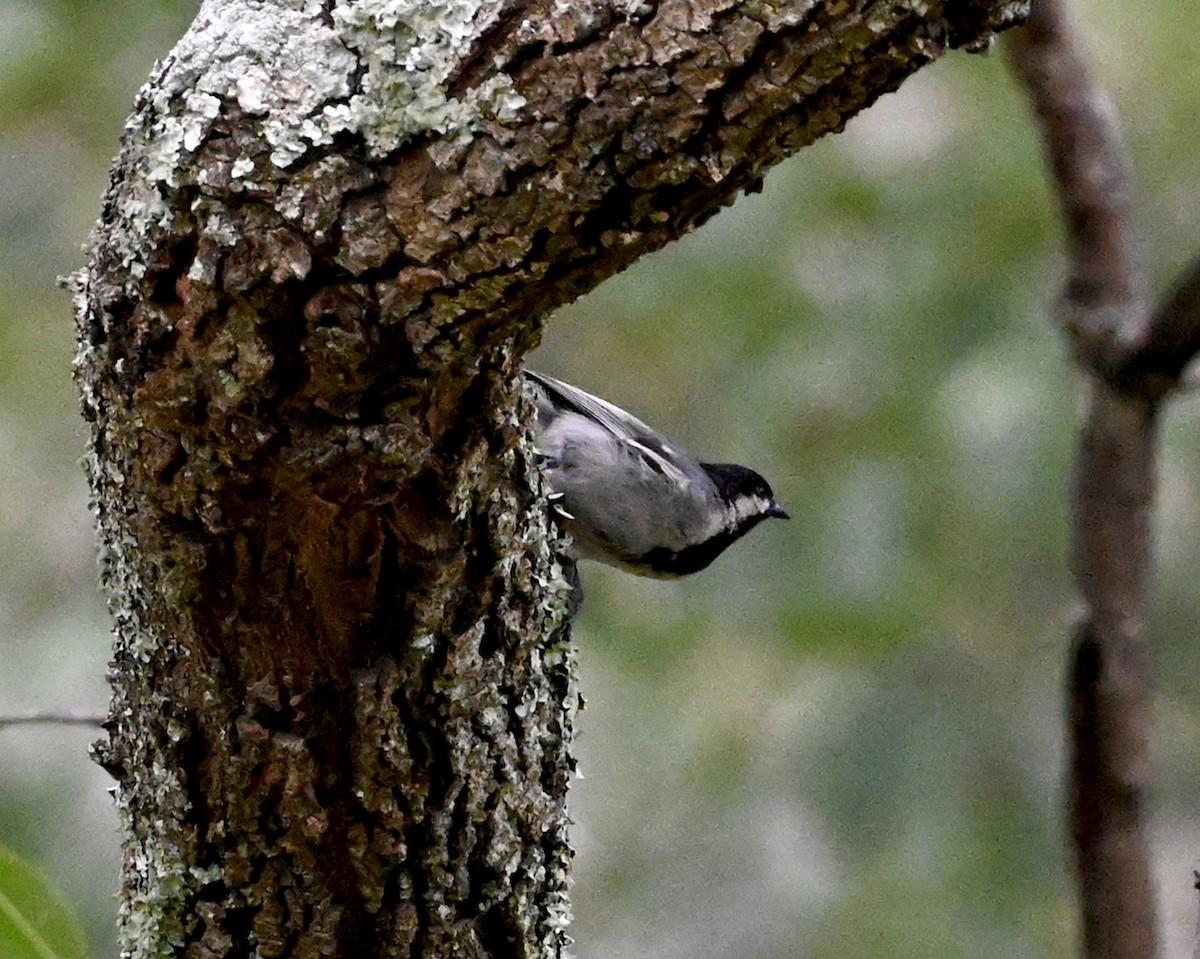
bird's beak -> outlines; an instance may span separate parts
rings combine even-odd
[[[790,519],[790,516],[784,508],[776,502],[772,502],[772,503],[766,514],[769,517],[773,518]]]

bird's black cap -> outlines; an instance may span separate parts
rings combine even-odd
[[[790,519],[789,513],[779,504],[771,487],[763,477],[752,469],[735,464],[714,464],[702,463],[702,467],[713,481],[719,494],[726,503],[734,504],[739,501],[758,501],[762,508],[746,518],[754,523],[766,518]]]

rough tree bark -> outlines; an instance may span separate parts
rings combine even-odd
[[[207,0],[190,31],[140,92],[75,292],[80,335],[78,377],[92,433],[88,462],[116,631],[110,735],[97,754],[115,778],[125,834],[121,939],[124,956],[558,956],[566,945],[567,815],[573,692],[566,617],[568,587],[529,453],[517,371],[547,312],[702,221],[786,155],[830,130],[949,47],[980,44],[1022,15],[1021,3],[980,0],[945,2],[549,2],[369,0]]]

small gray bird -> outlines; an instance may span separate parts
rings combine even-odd
[[[537,389],[537,443],[543,472],[551,489],[560,496],[577,558],[596,560],[646,577],[675,578],[703,570],[730,545],[766,518],[789,518],[765,480],[758,473],[739,465],[702,463],[626,411],[545,374],[526,369],[525,376]]]

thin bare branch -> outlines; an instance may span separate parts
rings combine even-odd
[[[1146,959],[1157,954],[1155,909],[1146,824],[1150,677],[1144,627],[1145,591],[1151,552],[1149,518],[1153,500],[1158,401],[1164,392],[1135,394],[1122,374],[1149,336],[1144,279],[1136,254],[1129,181],[1111,111],[1093,81],[1076,42],[1062,0],[1036,0],[1028,26],[1014,35],[1008,49],[1013,67],[1026,86],[1041,128],[1065,223],[1071,260],[1070,276],[1060,302],[1061,319],[1076,360],[1087,378],[1088,408],[1082,432],[1074,492],[1074,569],[1085,609],[1074,640],[1069,678],[1071,758],[1069,808],[1081,896],[1084,954],[1089,959]]]
[[[1078,586],[1085,599],[1085,613],[1074,640],[1069,675],[1071,765],[1069,785],[1069,811],[1081,896],[1085,956],[1089,959],[1132,959],[1156,955],[1156,917],[1148,838],[1149,723],[1151,683],[1143,613],[1150,547],[1149,518],[1153,494],[1153,463],[1157,437],[1155,405],[1128,399],[1096,381],[1081,441],[1075,486],[1075,563]]]
[[[1065,222],[1072,261],[1070,278],[1060,304],[1060,318],[1082,365],[1109,381],[1119,391],[1156,401],[1175,388],[1184,369],[1200,349],[1200,256],[1187,268],[1171,295],[1150,316],[1144,274],[1139,265],[1134,239],[1132,191],[1111,104],[1094,83],[1072,35],[1063,0],[1037,0],[1026,27],[1012,35],[1007,48],[1015,70],[1023,80],[1041,127]]]
[[[0,716],[0,729],[14,726],[39,724],[70,725],[83,725],[101,727],[107,719],[107,715],[79,710],[65,710],[63,711],[42,711],[19,715]]]
[[[1133,238],[1131,189],[1111,104],[1094,83],[1085,60],[1075,40],[1063,0],[1035,0],[1027,26],[1013,33],[1007,49],[1014,69],[1024,83],[1041,129],[1067,232],[1072,269],[1060,303],[1061,319],[1083,366],[1105,375],[1120,360],[1127,346],[1140,342],[1144,325],[1145,282],[1138,264]]]

